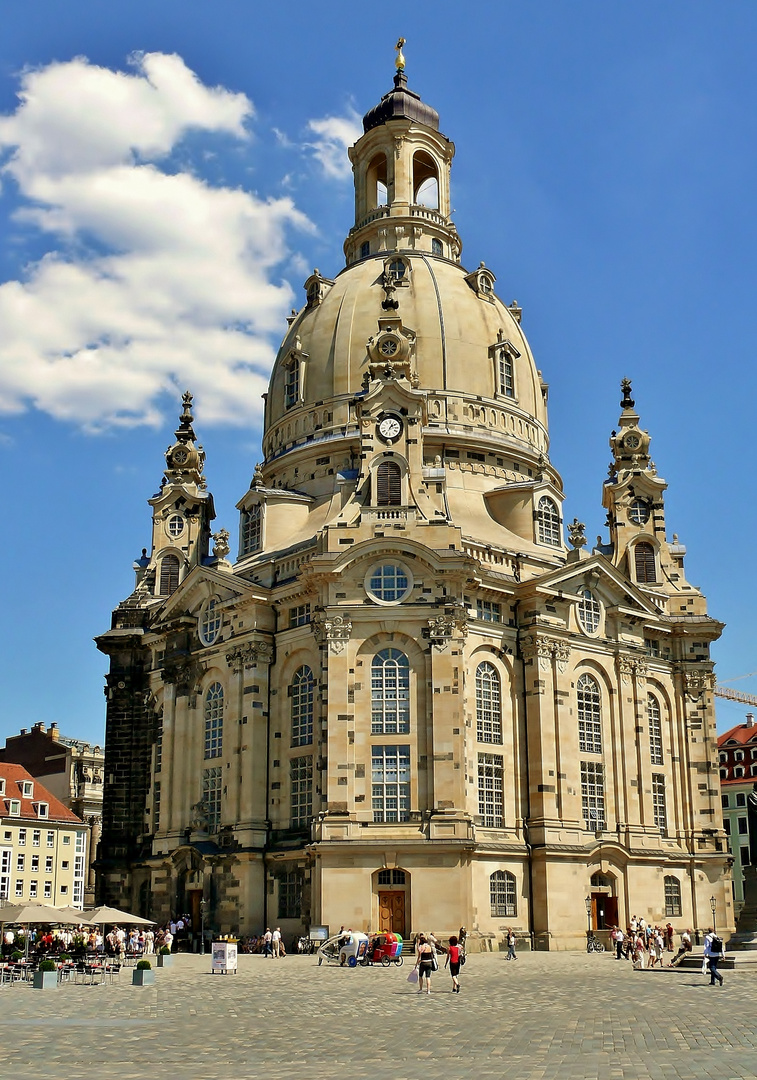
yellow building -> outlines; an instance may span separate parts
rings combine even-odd
[[[80,818],[67,808],[22,766],[0,760],[0,902],[18,903],[36,901],[40,903],[83,908],[87,860],[87,828]]]
[[[666,534],[664,492],[626,380],[619,420],[611,439],[612,465],[603,489],[610,539],[590,552],[577,520],[564,537],[562,480],[548,457],[547,386],[522,331],[518,305],[501,303],[489,268],[464,269],[461,240],[450,216],[450,173],[455,145],[440,132],[438,114],[409,89],[401,66],[392,89],[364,119],[364,133],[350,151],[355,181],[355,221],[345,241],[346,266],[331,279],[315,270],[305,283],[305,304],[290,319],[266,395],[262,461],[241,501],[238,558],[232,567],[226,531],[210,536],[214,502],[205,485],[188,394],[153,509],[152,546],[136,564],[137,585],[97,644],[110,657],[100,898],[160,918],[187,911],[197,920],[201,897],[217,930],[252,933],[275,921],[294,934],[314,924],[446,933],[466,924],[481,944],[499,941],[506,924],[531,935],[536,948],[580,948],[589,916],[598,931],[635,915],[700,927],[708,922],[711,894],[733,922],[719,794],[710,644],[723,630],[684,573],[684,547]]]

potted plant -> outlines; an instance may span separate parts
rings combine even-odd
[[[46,959],[41,961],[37,970],[33,975],[33,987],[38,989],[53,988],[57,987],[58,978],[57,967],[54,961]]]
[[[158,966],[163,968],[172,966],[173,958],[169,947],[165,945],[160,948],[157,956]]]
[[[16,949],[11,955],[11,962],[18,963],[24,959],[24,953]]]
[[[136,967],[132,973],[132,985],[137,985],[141,986],[154,984],[155,979],[153,970],[152,970],[150,961],[143,959],[138,962]]]

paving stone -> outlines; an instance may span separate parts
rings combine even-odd
[[[757,1080],[757,1031],[750,1019],[757,990],[757,960],[740,962],[720,989],[698,973],[661,970],[639,973],[607,956],[523,953],[515,965],[496,955],[471,956],[462,974],[462,993],[453,996],[449,977],[442,970],[434,977],[432,995],[419,995],[406,979],[409,968],[344,969],[317,966],[313,958],[293,956],[277,962],[241,955],[238,976],[210,975],[210,957],[178,956],[172,969],[157,971],[154,987],[132,987],[128,970],[119,981],[103,986],[66,985],[43,993],[21,985],[0,987],[2,1076],[55,1080],[192,1080],[196,1077],[330,1080],[341,1075],[353,1080],[415,1080],[433,1070],[449,1080],[574,1080],[708,1080]]]

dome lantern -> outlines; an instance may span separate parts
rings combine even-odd
[[[348,265],[373,255],[396,251],[414,251],[459,262],[462,245],[450,216],[450,171],[455,145],[440,132],[438,113],[409,88],[401,49],[405,42],[400,38],[394,87],[363,118],[364,133],[349,152],[355,179],[355,223],[343,247]]]

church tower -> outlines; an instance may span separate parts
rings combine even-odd
[[[562,478],[550,459],[546,383],[534,362],[517,303],[503,304],[488,266],[463,267],[461,241],[449,215],[453,145],[440,131],[438,114],[408,87],[400,41],[394,86],[364,117],[362,135],[349,151],[355,177],[355,220],[344,243],[345,267],[328,277],[316,269],[305,281],[303,305],[289,320],[266,394],[262,456],[240,501],[238,559],[231,566],[223,533],[207,556],[213,502],[205,489],[187,401],[154,510],[153,548],[139,563],[131,628],[117,608],[113,631],[97,642],[112,657],[111,686],[132,657],[126,696],[134,710],[110,725],[109,760],[121,761],[120,732],[142,740],[131,813],[114,795],[111,815],[125,839],[101,881],[109,900],[161,919],[186,910],[197,924],[202,900],[215,932],[254,933],[274,921],[293,936],[318,925],[410,934],[430,927],[449,934],[465,923],[482,949],[501,939],[503,921],[541,949],[582,947],[588,898],[596,932],[636,915],[700,926],[709,918],[711,894],[730,919],[727,854],[719,816],[710,644],[722,630],[683,573],[683,547],[666,539],[662,482],[648,457],[649,445],[626,384],[604,499],[611,541],[587,552],[583,526],[575,520],[564,539]],[[178,574],[163,584],[165,559],[178,560]]]

